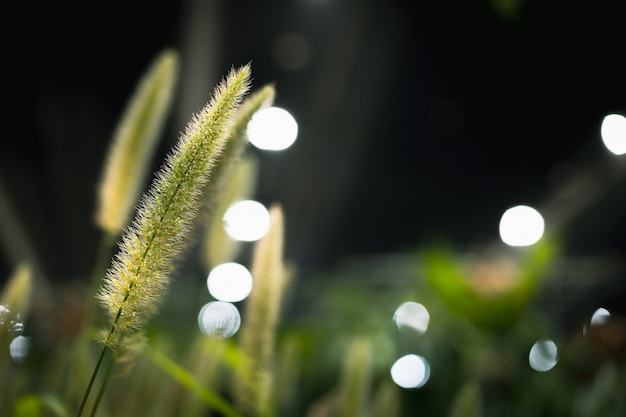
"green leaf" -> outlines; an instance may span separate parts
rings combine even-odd
[[[38,417],[44,415],[44,410],[50,411],[54,417],[65,417],[69,416],[68,412],[60,400],[55,396],[48,394],[28,394],[22,396],[16,400],[14,407],[13,417]]]
[[[189,372],[185,369],[163,354],[151,348],[145,348],[150,360],[184,387],[194,393],[210,407],[227,417],[243,417],[230,404],[219,395],[202,384]]]
[[[507,328],[517,320],[540,285],[550,264],[557,252],[558,247],[553,238],[544,236],[538,243],[514,255],[504,251],[493,254],[483,254],[471,257],[463,253],[456,253],[447,247],[432,247],[421,252],[425,276],[431,286],[450,310],[459,315],[467,318],[480,327],[495,330]]]

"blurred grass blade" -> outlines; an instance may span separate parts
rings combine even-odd
[[[369,408],[370,388],[372,380],[372,349],[369,340],[362,337],[354,339],[349,345],[344,366],[343,373],[339,390],[340,396],[340,415],[343,417],[359,417],[365,414]]]
[[[22,263],[15,270],[0,294],[0,353],[4,353],[5,348],[7,349],[13,338],[21,334],[23,330],[23,326],[29,312],[31,300],[33,277],[32,271],[30,265],[26,263]],[[0,365],[9,358],[8,354],[0,358]]]
[[[30,310],[31,296],[33,289],[33,275],[31,266],[27,263],[23,263],[18,265],[14,272],[10,277],[0,296],[0,305],[8,307],[14,312],[21,316],[22,321],[25,321]]]
[[[222,414],[226,417],[244,417],[225,400],[217,394],[204,386],[189,372],[161,353],[151,348],[146,348],[146,352],[151,361],[187,389],[194,393],[206,403],[206,404]]]
[[[400,416],[401,405],[400,398],[400,392],[398,386],[393,383],[389,380],[385,380],[380,383],[375,392],[372,402],[372,410],[371,417],[396,417]]]

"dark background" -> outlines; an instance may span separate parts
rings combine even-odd
[[[176,104],[153,166],[157,167],[192,114],[208,100],[212,88],[229,68],[251,61],[255,87],[274,81],[277,91],[276,105],[289,109],[299,123],[300,132],[294,147],[279,153],[257,152],[261,165],[257,199],[266,204],[282,203],[286,218],[286,256],[303,269],[327,269],[350,257],[413,250],[439,237],[461,247],[497,238],[497,224],[504,209],[520,203],[546,209],[547,226],[557,228],[572,256],[610,253],[619,259],[626,248],[622,161],[605,150],[598,135],[602,117],[611,111],[626,114],[626,63],[624,59],[624,3],[620,1],[569,2],[561,1],[378,1],[316,0],[268,1],[189,1],[139,2],[23,2],[4,15],[3,81],[3,128],[0,157],[2,251],[0,271],[5,278],[19,261],[31,258],[51,281],[80,279],[90,273],[100,236],[93,219],[96,189],[108,143],[125,104],[148,64],[166,46],[181,51],[182,71]],[[276,57],[276,43],[284,34],[297,34],[307,42],[309,54],[305,65],[295,71],[281,66]],[[571,181],[581,184],[578,188],[567,188]]]

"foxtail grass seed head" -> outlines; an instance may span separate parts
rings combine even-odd
[[[262,357],[265,363],[272,354],[273,344],[273,338],[278,322],[279,314],[288,277],[283,258],[284,230],[284,217],[281,205],[274,204],[269,208],[270,218],[270,227],[265,236],[258,241],[254,248],[251,270],[254,281],[254,287],[247,300],[246,316],[244,320],[245,326],[242,336],[242,347],[251,351]]]
[[[223,151],[222,156],[217,162],[212,174],[213,180],[207,185],[212,189],[222,186],[223,181],[222,178],[228,176],[232,170],[234,165],[238,163],[248,143],[247,128],[248,124],[254,115],[260,110],[269,107],[273,104],[275,97],[275,89],[273,84],[267,84],[244,100],[236,115],[231,132],[230,137]],[[211,191],[207,194],[211,196],[216,193]]]
[[[275,339],[284,293],[290,276],[284,263],[283,256],[284,232],[284,219],[282,206],[274,203],[270,208],[270,227],[266,235],[257,242],[254,249],[251,272],[254,279],[254,287],[247,300],[246,314],[242,321],[243,327],[240,340],[243,353],[253,360],[253,371],[250,380],[239,380],[235,382],[235,398],[241,408],[250,416],[265,416],[272,411],[272,399],[275,398],[273,375],[274,371]]]
[[[124,337],[121,341],[121,348],[119,349],[120,355],[116,356],[115,360],[118,365],[117,375],[120,376],[126,375],[133,369],[136,364],[136,359],[142,352],[147,342],[147,338],[143,332],[137,332]]]
[[[157,141],[163,128],[173,98],[179,70],[179,57],[177,51],[166,49],[155,59],[139,83],[115,131],[100,183],[96,216],[96,222],[108,235],[117,236],[128,224],[133,210],[138,200],[147,177],[149,165],[153,156]]]
[[[107,346],[116,348],[123,336],[141,327],[155,311],[169,283],[169,275],[174,267],[175,257],[183,250],[204,189],[214,166],[229,136],[235,113],[249,88],[250,64],[231,70],[227,77],[217,86],[209,103],[199,112],[192,117],[184,132],[161,168],[149,190],[140,201],[135,219],[123,234],[118,253],[107,273],[106,279],[97,296],[113,320],[111,329],[103,342]]]

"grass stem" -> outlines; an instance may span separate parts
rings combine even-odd
[[[76,417],[82,416],[86,403],[98,373],[104,357],[108,348],[105,344],[102,349],[99,357],[87,387],[82,399],[80,406],[77,412]]]
[[[104,378],[94,404],[90,417],[94,417],[99,406],[101,400],[111,372],[114,362],[114,354],[109,359],[107,367]]]

